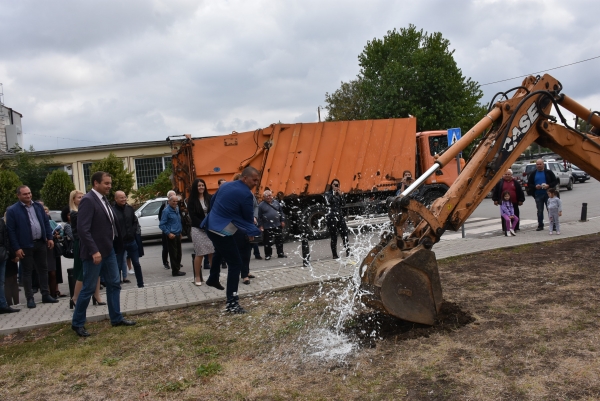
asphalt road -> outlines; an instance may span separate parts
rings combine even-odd
[[[162,268],[161,245],[159,240],[144,241],[145,256],[140,259],[146,286],[157,285],[168,280],[193,280],[191,255],[194,250],[191,241],[185,241],[182,246],[184,258],[182,271],[188,274],[183,277],[172,277],[170,271]],[[566,222],[580,219],[582,203],[586,202],[588,206],[588,217],[600,216],[600,183],[593,179],[584,183],[577,183],[572,191],[561,189],[561,198],[563,202],[563,215],[561,221]],[[289,257],[285,259],[275,258],[269,261],[252,259],[251,264],[251,271],[274,269],[290,266],[298,266],[302,264],[300,242],[291,240],[284,245],[284,250]],[[492,199],[485,199],[474,212],[469,219],[478,219],[489,224],[489,230],[483,233],[470,234],[468,220],[466,226],[467,237],[474,237],[488,235],[501,235],[499,217],[499,208],[493,204]],[[378,232],[369,232],[359,236],[351,235],[350,241],[353,248],[357,248],[362,254],[378,241]],[[329,239],[316,241],[311,241],[311,260],[331,259],[331,253]],[[536,208],[532,197],[527,197],[526,201],[521,208],[521,215],[522,219],[536,220]],[[63,258],[63,269],[71,267],[72,261]],[[135,286],[135,279],[131,276],[132,284],[124,284],[124,288]],[[208,277],[208,271],[203,269],[204,279]],[[260,247],[261,255],[264,256],[264,249]],[[66,288],[66,284],[62,284],[60,289]],[[535,229],[535,226],[523,229]],[[337,246],[341,246],[340,239]],[[356,264],[361,262],[355,259]],[[221,280],[225,279],[223,274]]]

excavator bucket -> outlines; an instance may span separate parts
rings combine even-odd
[[[363,292],[362,301],[371,307],[405,320],[429,325],[433,325],[442,305],[442,292],[435,254],[421,245],[407,252],[400,251],[395,244],[391,244],[378,251],[378,247],[371,251],[372,256],[377,251],[376,256],[365,259],[363,265],[362,286]]]

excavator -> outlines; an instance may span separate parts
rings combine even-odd
[[[379,243],[367,254],[360,267],[362,302],[371,307],[404,320],[433,326],[442,305],[442,290],[435,253],[431,250],[446,230],[458,230],[500,179],[503,174],[533,142],[550,149],[600,181],[600,114],[587,109],[562,92],[563,87],[557,79],[547,74],[543,76],[528,76],[520,86],[494,96],[486,115],[459,140],[440,154],[435,163],[399,196],[387,198],[389,214],[393,229],[383,234]],[[427,178],[443,167],[454,162],[457,155],[476,139],[480,139],[464,168],[446,193],[428,207],[411,196]],[[568,125],[561,108],[566,109],[593,127],[590,132],[582,132]],[[417,215],[420,219],[412,232],[405,232],[407,218]],[[550,115],[553,107],[557,116]]]

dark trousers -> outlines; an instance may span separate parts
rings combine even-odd
[[[327,222],[328,230],[330,235],[331,247],[333,257],[337,257],[337,239],[338,233],[342,238],[342,240],[347,253],[349,252],[348,243],[348,229],[345,220],[343,216],[337,216],[331,217],[327,216]]]
[[[283,247],[283,237],[282,233],[283,231],[281,227],[277,227],[275,228],[265,228],[263,232],[263,236],[264,248],[265,256],[272,256],[272,246],[275,244],[278,257],[284,254]]]
[[[519,220],[516,225],[515,230],[519,230],[520,221],[520,214],[519,207],[518,203],[513,203],[514,213],[514,215],[518,217],[519,219]],[[503,231],[506,233],[507,230],[505,226],[505,221],[501,216],[502,231]]]
[[[546,191],[545,190],[543,194],[535,194],[535,200],[537,211],[538,222],[538,226],[539,228],[543,228],[544,208],[547,207],[548,195]]]
[[[253,251],[254,256],[258,258],[259,257],[261,256],[260,253],[259,247],[257,243],[251,243],[251,248]]]
[[[49,295],[48,275],[47,264],[47,243],[43,240],[34,241],[34,248],[22,248],[25,256],[21,261],[23,272],[22,280],[25,293],[26,299],[32,299],[34,294],[32,288],[32,274],[35,268],[37,272],[41,293],[46,296]]]
[[[221,236],[209,231],[206,233],[213,243],[216,250],[215,255],[218,259],[222,258],[228,263],[228,274],[226,288],[227,303],[233,303],[239,300],[238,292],[239,280],[240,274],[244,268],[245,260],[249,261],[251,250],[247,236],[241,230],[237,230],[233,236]],[[220,260],[213,259],[209,278],[208,280],[212,282],[218,282],[220,271]]]
[[[162,259],[163,265],[167,265],[168,263],[168,236],[163,233],[161,238],[162,248]]]
[[[117,254],[117,262],[119,266],[119,271],[126,267],[126,263],[125,252],[128,258],[130,258],[134,269],[137,285],[139,289],[144,287],[143,277],[140,263],[139,262],[138,247],[137,242],[134,240],[130,242],[125,244],[123,251]]]
[[[172,274],[175,275],[179,272],[182,258],[181,239],[180,235],[177,235],[173,238],[168,238],[168,252],[170,260],[171,266]]]

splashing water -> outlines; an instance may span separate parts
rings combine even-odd
[[[353,343],[350,340],[345,334],[321,328],[319,329],[312,330],[307,337],[307,350],[308,356],[328,361],[335,360],[343,360],[345,356],[349,355],[357,346]]]
[[[356,314],[358,308],[363,306],[360,300],[364,292],[361,288],[360,266],[362,261],[376,244],[384,232],[390,230],[390,223],[369,224],[369,220],[361,217],[357,217],[358,227],[352,229],[354,241],[350,243],[350,257],[337,259],[336,262],[340,264],[339,275],[347,275],[345,267],[354,267],[351,277],[338,281],[341,285],[330,287],[325,291],[324,280],[331,279],[330,275],[326,276],[320,275],[315,271],[311,262],[305,268],[309,269],[311,276],[321,282],[317,295],[328,300],[329,304],[318,322],[317,327],[309,331],[302,340],[306,346],[305,352],[307,356],[323,360],[337,360],[342,361],[359,347],[343,331],[345,322]],[[296,252],[301,255],[300,247]],[[312,252],[313,242],[310,246]]]

